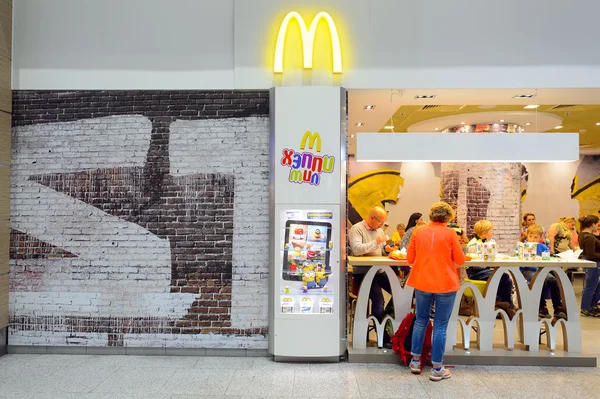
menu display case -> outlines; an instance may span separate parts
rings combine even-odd
[[[333,313],[335,285],[335,276],[330,263],[334,245],[332,238],[333,227],[331,223],[333,212],[309,210],[305,211],[299,210],[293,211],[287,210],[282,213],[282,222],[285,221],[284,234],[282,253],[280,290],[281,314],[329,314]],[[295,219],[285,219],[291,216]]]

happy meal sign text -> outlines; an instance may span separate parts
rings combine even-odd
[[[318,186],[321,180],[321,173],[333,173],[335,160],[334,156],[322,155],[318,155],[321,151],[321,138],[318,132],[313,133],[307,130],[302,139],[300,145],[300,151],[296,151],[292,149],[283,149],[281,163],[282,166],[289,166],[290,170],[289,177],[289,181],[297,184],[307,183]],[[308,150],[316,149],[316,155],[309,151],[304,151],[308,141]]]

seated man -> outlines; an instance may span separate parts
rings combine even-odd
[[[371,210],[367,219],[353,225],[349,231],[349,243],[353,256],[384,256],[388,253],[398,248],[386,245],[387,238],[383,232],[382,227],[387,218],[387,212],[381,207],[374,207]],[[385,303],[382,289],[391,294],[391,290],[389,280],[382,270],[375,277],[371,286],[369,297],[371,301],[372,315],[380,322],[383,320],[385,311]],[[364,274],[354,274],[354,280],[359,286],[364,278]]]
[[[503,309],[511,319],[515,315],[516,311],[512,298],[513,282],[507,274],[503,272],[498,288],[495,308]],[[467,244],[467,253],[476,253],[476,248],[478,243],[482,243],[491,239],[493,234],[493,224],[487,220],[480,220],[474,225],[475,237]],[[474,280],[482,280],[487,281],[492,275],[493,269],[488,267],[467,267],[466,271],[469,279]]]
[[[562,301],[560,289],[558,282],[552,274],[548,274],[545,278],[543,292],[547,288],[549,289],[554,311],[554,318],[559,319],[565,319],[566,315]],[[525,243],[537,243],[536,255],[541,255],[544,251],[549,251],[549,247],[543,243],[543,236],[544,232],[542,227],[536,224],[528,226]],[[550,317],[544,296],[542,295],[540,299],[539,316],[541,318],[548,318]],[[526,280],[530,282],[538,267],[521,267],[520,269]]]

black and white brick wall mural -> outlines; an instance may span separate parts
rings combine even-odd
[[[267,323],[269,127],[268,91],[13,91],[9,344],[13,345],[81,345],[98,346],[266,348]]]

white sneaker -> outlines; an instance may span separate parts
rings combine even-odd
[[[409,365],[412,374],[421,374],[422,370],[421,368],[420,361],[418,360],[412,359]]]
[[[431,381],[441,381],[442,379],[446,379],[450,378],[452,374],[449,370],[442,366],[441,368],[436,370],[435,368],[432,368],[430,378]]]

